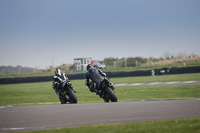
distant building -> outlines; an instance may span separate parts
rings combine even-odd
[[[90,64],[92,60],[92,58],[74,58],[74,72],[86,72],[86,68],[88,64]]]

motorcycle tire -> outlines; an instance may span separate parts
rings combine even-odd
[[[67,94],[69,97],[69,102],[72,104],[77,103],[77,98],[73,90],[69,89],[67,90]]]
[[[111,102],[117,102],[117,98],[114,92],[110,87],[106,87],[105,90],[105,92],[108,96],[109,100],[111,100]]]

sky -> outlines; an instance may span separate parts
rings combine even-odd
[[[200,55],[200,0],[0,0],[0,66],[15,66],[20,65],[25,67],[42,68],[47,68],[51,66],[58,66],[64,64],[73,64],[74,58],[91,57],[95,60],[102,60],[109,57],[120,58],[135,57],[137,56],[146,58],[150,57],[154,57],[158,58],[162,56],[167,52],[175,55],[179,53],[194,54]]]

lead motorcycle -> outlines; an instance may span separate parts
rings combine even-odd
[[[114,89],[113,83],[111,83],[107,77],[104,77],[103,79],[99,84],[97,88],[96,90],[95,88],[96,95],[99,95],[101,99],[102,97],[105,102],[111,102],[109,101],[113,102],[117,102],[117,97],[114,91],[115,87]],[[90,80],[91,84],[92,84],[92,83]]]
[[[62,87],[63,88],[59,89],[59,94],[60,94],[59,98],[62,104],[64,104],[68,103],[73,104],[77,103],[77,98],[72,87],[72,83],[71,82],[66,80],[66,81],[63,82]]]

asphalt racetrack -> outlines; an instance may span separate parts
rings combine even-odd
[[[92,103],[76,104],[54,105],[42,105],[20,106],[0,106],[0,132],[26,131],[48,129],[62,127],[82,126],[85,125],[98,124],[119,123],[141,121],[159,120],[166,119],[173,119],[195,117],[200,117],[200,99],[186,99],[184,100],[152,100],[134,101],[111,103]]]

